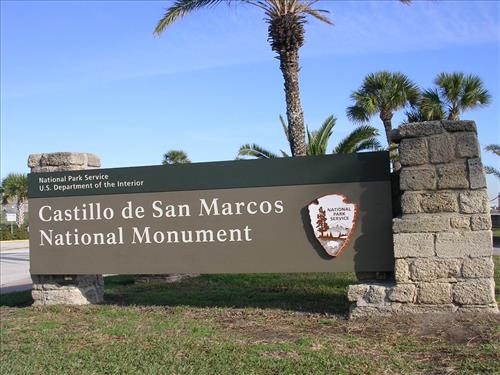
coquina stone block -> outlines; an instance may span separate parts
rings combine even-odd
[[[477,314],[482,314],[480,315],[489,314],[498,314],[499,312],[498,308],[495,304],[491,304],[489,305],[463,305],[459,306],[456,312],[458,314],[465,314],[469,316],[472,314],[476,315]]]
[[[402,304],[398,307],[397,314],[400,315],[405,315],[428,314],[447,314],[456,312],[458,309],[455,305],[451,304],[423,304],[415,303],[413,304]]]
[[[88,167],[93,168],[97,168],[101,167],[101,163],[100,159],[97,155],[89,153],[87,153],[87,163]]]
[[[416,286],[412,284],[400,284],[388,289],[387,296],[388,300],[394,302],[413,303],[416,293]]]
[[[365,296],[367,303],[374,304],[381,304],[385,302],[387,289],[385,286],[381,285],[370,285],[370,287],[368,291]]]
[[[458,212],[458,205],[456,193],[452,191],[439,191],[431,193],[425,193],[421,194],[420,201],[420,206],[423,212],[432,213],[454,212]]]
[[[442,134],[444,131],[443,127],[439,121],[429,121],[425,122],[419,122],[406,124],[399,126],[399,137],[404,138],[413,138],[418,137],[429,136],[437,134]]]
[[[404,191],[407,190],[434,190],[436,187],[436,172],[434,168],[430,167],[414,167],[410,168],[405,168],[401,170],[400,175],[400,189]]]
[[[451,120],[441,120],[441,124],[446,131],[451,132],[472,132],[476,134],[477,134],[477,130],[476,125],[474,121],[464,120],[455,121]]]
[[[414,281],[436,281],[445,279],[448,280],[454,280],[460,276],[460,270],[462,261],[458,259],[438,259],[434,258],[428,258],[416,259],[410,262],[409,267],[410,279]]]
[[[459,196],[459,200],[460,212],[472,214],[477,213],[489,213],[489,199],[486,190],[468,190],[460,192]]]
[[[491,221],[491,217],[488,213],[483,215],[472,215],[471,218],[471,229],[475,231],[484,230],[490,230],[492,226]]]
[[[477,189],[486,188],[486,179],[483,166],[481,160],[478,158],[467,159],[470,187],[472,189]]]
[[[491,257],[481,257],[479,258],[468,258],[463,261],[462,270],[462,276],[465,278],[490,278],[494,277],[494,265],[493,261]]]
[[[450,214],[415,214],[413,215],[405,215],[402,217],[393,219],[393,233],[422,233],[446,231],[450,230]],[[468,223],[469,219],[470,218],[466,217]]]
[[[407,191],[402,194],[401,199],[401,209],[403,214],[411,214],[418,213],[422,212],[421,203],[421,193]]]
[[[464,232],[437,233],[435,243],[437,256],[444,258],[461,258],[469,256],[474,257],[492,256],[492,240],[491,231],[462,231]]]
[[[363,299],[370,287],[370,285],[368,284],[355,284],[349,286],[348,291],[347,297],[349,301],[354,302]]]
[[[475,158],[480,156],[479,146],[476,134],[471,132],[459,132],[454,134],[456,145],[456,156],[460,158]]]
[[[489,278],[487,279],[477,279],[467,280],[455,284],[453,290],[453,296],[455,303],[462,305],[487,305],[495,303],[494,287],[494,283],[493,279]]]
[[[447,164],[439,165],[436,167],[438,179],[437,184],[438,189],[465,189],[469,187],[469,182],[467,176],[467,171],[466,166],[464,162],[456,162]]]
[[[442,134],[430,137],[429,137],[428,141],[429,145],[429,154],[431,163],[447,163],[455,159],[455,149],[454,138],[446,134]]]
[[[452,284],[448,283],[421,283],[418,285],[417,300],[418,303],[439,305],[440,304],[452,304]]]
[[[395,266],[394,273],[395,281],[398,283],[406,283],[410,281],[409,265],[408,264],[406,260],[407,259],[395,259]]]
[[[42,156],[42,154],[30,154],[28,160],[28,167],[33,168],[31,167],[36,167],[40,165],[40,160]]]
[[[43,156],[44,160],[45,165],[58,166],[65,165],[80,166],[85,165],[86,157],[84,153],[59,152],[55,153],[45,154]]]
[[[409,166],[416,165],[420,165],[424,164],[428,162],[428,154],[427,143],[424,138],[408,138],[401,141],[399,148],[400,161],[402,165]]]
[[[451,228],[456,229],[469,230],[470,228],[470,219],[468,216],[462,215],[458,214],[460,215],[452,216],[450,219],[450,224]]]
[[[399,233],[394,235],[394,252],[395,258],[422,257],[429,257],[434,256],[434,235],[429,233]]]

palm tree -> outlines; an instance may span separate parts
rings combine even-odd
[[[442,119],[446,117],[449,120],[459,120],[462,112],[471,109],[489,104],[491,100],[491,96],[486,88],[485,89],[481,78],[475,75],[466,75],[460,72],[452,73],[441,73],[435,78],[434,82],[437,86],[437,88],[424,91],[420,104],[420,110],[423,116],[427,120]]]
[[[187,163],[191,163],[191,161],[188,157],[188,156],[184,151],[180,150],[171,150],[164,154],[162,164],[164,165],[183,164]]]
[[[417,85],[413,82],[405,75],[399,72],[392,73],[387,71],[380,71],[366,76],[359,90],[355,91],[350,95],[355,104],[347,108],[347,115],[349,119],[355,122],[362,123],[368,122],[371,117],[378,113],[383,123],[388,145],[389,147],[391,144],[392,119],[394,112],[408,106],[415,106],[418,102],[420,95],[420,91]]]
[[[490,144],[485,147],[485,150],[493,153],[498,156],[500,156],[500,145],[496,144]],[[499,179],[500,179],[500,172],[497,168],[490,166],[485,166],[484,169],[486,174],[491,174],[495,176]]]
[[[304,41],[305,30],[304,26],[307,21],[306,16],[311,16],[328,24],[333,24],[325,15],[328,11],[312,8],[316,0],[240,0],[240,2],[255,6],[263,10],[268,24],[268,40],[273,51],[277,53],[284,80],[284,84],[287,112],[289,140],[292,156],[299,156],[306,155],[304,117],[300,98],[299,81],[299,57],[298,52]],[[177,20],[200,8],[212,6],[222,3],[231,4],[234,0],[177,0],[167,10],[164,16],[158,23],[154,31],[158,36],[169,26]]]
[[[379,150],[381,146],[377,139],[378,133],[377,129],[367,125],[363,125],[354,130],[343,139],[339,143],[332,151],[333,154],[347,153],[351,153],[369,150]],[[328,142],[332,134],[332,130],[336,123],[336,118],[330,115],[323,123],[321,127],[316,131],[310,132],[307,128],[308,141],[306,148],[307,155],[311,156],[316,155],[324,155],[328,153],[327,150]],[[242,159],[246,157],[251,157],[261,159],[266,159],[282,157],[290,157],[287,153],[281,150],[281,156],[255,144],[246,144],[241,146],[238,152],[237,158]],[[285,136],[288,138],[287,127],[283,125]],[[284,120],[280,118],[282,125]]]
[[[16,202],[17,210],[17,217],[16,222],[19,227],[24,223],[25,203],[27,199],[28,193],[28,180],[26,174],[18,173],[10,173],[2,182],[2,186],[3,192],[2,196],[3,204],[10,200],[14,200]]]

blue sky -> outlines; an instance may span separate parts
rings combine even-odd
[[[1,177],[10,172],[28,172],[26,163],[29,153],[63,151],[92,152],[100,156],[104,167],[115,167],[159,164],[165,151],[172,149],[184,149],[193,161],[226,160],[234,158],[241,143],[255,142],[272,150],[288,149],[277,117],[285,112],[281,72],[267,41],[267,26],[259,9],[247,5],[219,6],[194,13],[174,25],[158,38],[151,33],[170,1],[9,1],[1,0]],[[345,112],[351,91],[357,89],[366,74],[383,69],[403,72],[424,88],[430,87],[436,74],[443,71],[461,71],[480,75],[493,97],[492,105],[466,113],[462,118],[476,120],[482,145],[500,142],[500,7],[497,1],[416,1],[410,6],[388,1],[322,1],[319,6],[330,11],[334,27],[312,20],[306,27],[306,44],[301,50],[301,92],[306,122],[312,128],[317,128],[328,115],[334,114],[338,119],[330,145],[330,149],[355,126],[346,119]],[[499,182],[489,177],[490,196],[495,196],[499,189]],[[485,164],[498,164],[494,157],[483,154]],[[382,131],[380,120],[374,118],[372,123]],[[394,119],[395,126],[403,119],[400,112]]]

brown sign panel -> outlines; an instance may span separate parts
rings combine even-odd
[[[386,152],[336,156],[293,158],[264,161],[243,161],[170,166],[92,170],[30,174],[30,244],[31,274],[92,274],[235,273],[279,272],[390,271],[393,267],[390,182],[388,170],[389,162]],[[337,170],[348,174],[340,175]],[[225,176],[224,171],[233,173]]]

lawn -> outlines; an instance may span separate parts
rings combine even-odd
[[[60,306],[37,308],[30,307],[31,299],[29,292],[17,293],[1,297],[1,331],[0,374],[362,374],[425,374],[434,373],[487,374],[500,373],[500,318],[491,316],[479,318],[428,316],[424,319],[408,318],[347,321],[345,315],[347,311],[346,287],[355,280],[352,274],[291,274],[265,275],[206,275],[173,284],[134,284],[131,277],[119,276],[106,279],[106,304],[98,306],[68,307]],[[498,297],[500,280],[500,262],[497,256],[496,280]]]

